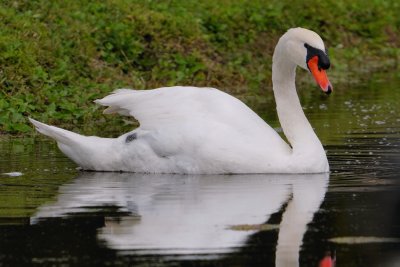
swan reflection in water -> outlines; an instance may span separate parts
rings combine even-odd
[[[72,183],[61,186],[56,202],[42,206],[31,219],[31,223],[39,223],[43,219],[51,217],[65,217],[84,212],[97,212],[108,207],[116,207],[118,218],[107,217],[105,225],[98,231],[98,238],[104,241],[108,247],[118,250],[130,250],[134,253],[182,254],[221,253],[232,252],[246,245],[246,241],[259,230],[251,227],[267,223],[271,215],[279,211],[283,212],[279,227],[278,241],[276,247],[276,266],[293,266],[298,265],[300,247],[307,228],[307,224],[311,222],[314,214],[319,208],[324,198],[329,180],[329,174],[286,175],[200,175],[196,176],[180,175],[161,175],[122,173],[92,173],[82,172]],[[251,226],[249,230],[237,229],[241,226]]]

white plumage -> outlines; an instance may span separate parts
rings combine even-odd
[[[284,131],[291,145],[290,146],[267,124],[255,113],[239,100],[223,92],[213,88],[184,87],[180,86],[160,88],[152,90],[138,90],[120,89],[108,96],[94,102],[108,107],[103,113],[118,113],[122,115],[135,117],[140,123],[140,127],[115,139],[84,136],[74,133],[30,119],[38,131],[56,140],[61,151],[84,169],[102,171],[118,171],[160,173],[310,173],[330,171],[324,150],[302,111],[294,85],[294,76],[296,64],[304,67],[304,63],[292,62],[289,53],[303,53],[305,61],[307,51],[304,47],[305,42],[323,50],[322,40],[313,32],[299,28],[288,31],[280,40],[274,53],[273,80],[278,113]],[[288,44],[299,41],[298,51],[287,50]],[[301,58],[298,54],[292,58]]]

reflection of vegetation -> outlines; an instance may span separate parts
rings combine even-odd
[[[53,143],[36,142],[32,139],[8,139],[0,141],[0,224],[4,223],[21,222],[16,218],[29,217],[34,213],[37,207],[43,204],[53,198],[60,185],[68,181],[72,176],[76,175],[75,165],[59,153],[55,148]],[[1,173],[16,171],[23,172],[23,176],[13,177],[9,177]],[[38,153],[42,156],[37,157]]]
[[[349,72],[374,68],[376,64],[359,64],[368,59],[382,66],[398,58],[399,39],[397,35],[400,26],[398,1],[311,1],[244,1],[240,0],[212,1],[208,0],[200,1],[128,1],[124,0],[110,1],[3,1],[0,5],[1,26],[0,31],[0,132],[26,132],[32,130],[25,122],[28,115],[52,123],[87,123],[101,118],[91,100],[105,95],[116,87],[152,88],[165,85],[190,84],[223,88],[234,93],[251,92],[258,93],[270,85],[271,54],[277,39],[287,28],[301,26],[316,30],[326,41],[332,56],[334,78]]]
[[[279,225],[273,224],[244,224],[240,225],[233,225],[229,227],[229,229],[237,231],[268,231],[275,230],[279,229]]]
[[[328,241],[339,244],[359,244],[378,243],[400,243],[400,239],[398,238],[387,238],[383,237],[363,236],[351,236],[349,237],[340,237],[332,238]]]
[[[314,96],[307,97],[308,89],[301,93],[301,97],[307,108],[305,112],[308,116],[318,135],[324,144],[343,144],[345,137],[353,134],[362,137],[368,136],[375,138],[382,137],[399,131],[399,123],[398,116],[400,91],[396,90],[399,84],[399,79],[392,76],[371,75],[372,80],[365,84],[361,84],[357,86],[349,84],[336,87],[335,94],[327,98],[319,99],[315,92]]]

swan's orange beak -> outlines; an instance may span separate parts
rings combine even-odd
[[[309,59],[307,63],[308,67],[317,83],[326,94],[330,94],[332,91],[332,86],[327,76],[326,71],[318,66],[318,56],[315,56],[310,59]]]

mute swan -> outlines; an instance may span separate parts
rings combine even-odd
[[[95,102],[108,107],[103,113],[117,113],[128,116],[134,116],[140,123],[140,127],[117,138],[104,138],[84,136],[30,119],[38,131],[56,140],[61,151],[85,170],[141,172],[148,173],[183,173],[190,174],[233,173],[320,173],[329,171],[329,166],[324,149],[302,110],[295,87],[295,71],[297,65],[311,72],[319,85],[325,93],[329,94],[332,88],[325,71],[331,65],[322,40],[315,32],[302,28],[294,28],[287,31],[279,40],[273,55],[272,78],[278,116],[283,130],[290,144],[289,145],[267,124],[255,113],[239,100],[217,89],[178,86],[161,88],[150,90],[138,90],[120,89]]]

